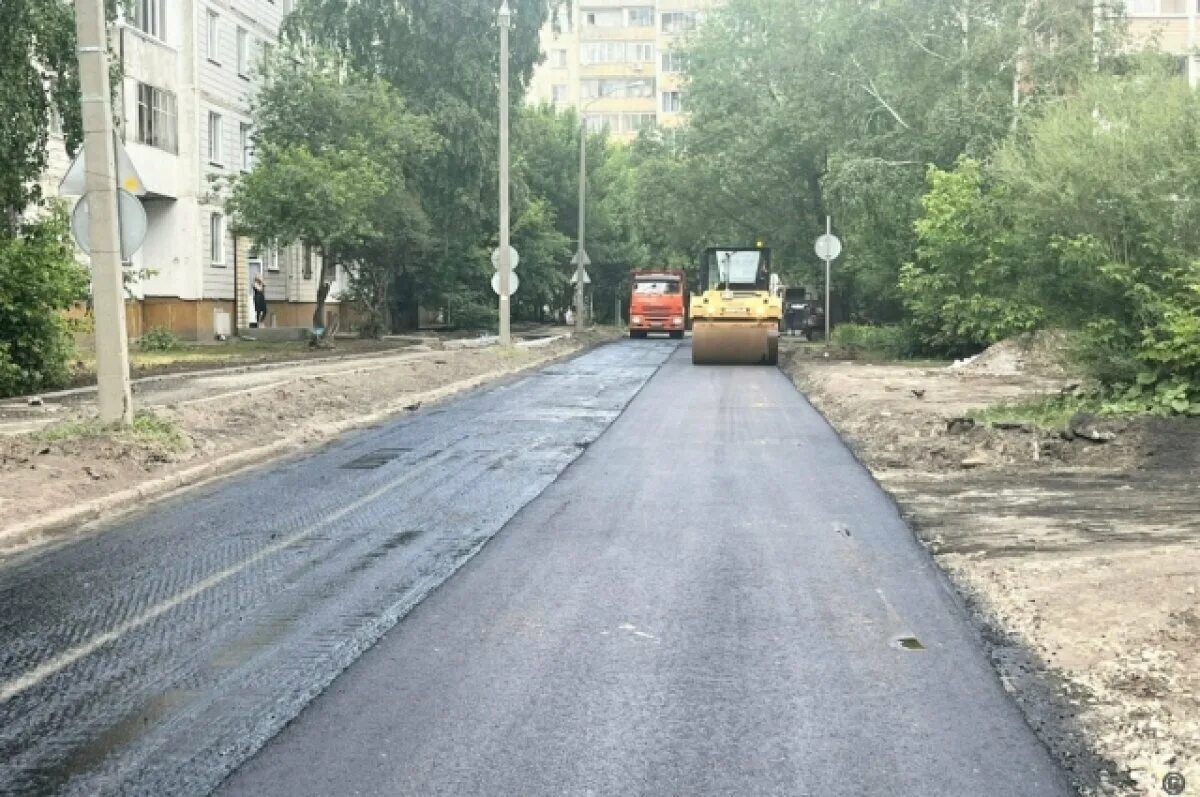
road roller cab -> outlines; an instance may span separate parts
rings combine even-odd
[[[691,299],[691,316],[693,332],[693,364],[777,364],[779,333],[782,316],[782,300],[771,291],[771,252],[767,247],[715,247],[704,250],[699,265],[699,293]]]

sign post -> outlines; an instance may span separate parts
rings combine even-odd
[[[816,255],[825,261],[825,345],[829,346],[831,327],[830,315],[831,305],[830,299],[831,289],[831,264],[833,260],[837,259],[842,250],[841,241],[831,233],[831,217],[826,216],[826,233],[818,238],[815,245]]]

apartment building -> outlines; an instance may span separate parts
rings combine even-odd
[[[703,22],[704,14],[720,0],[584,0],[569,10],[563,9],[542,32],[541,41],[546,60],[536,69],[529,91],[529,102],[537,103],[549,102],[561,108],[574,108],[584,116],[589,130],[596,132],[606,128],[617,139],[631,140],[644,128],[654,126],[669,128],[679,123],[687,105],[681,78],[686,63],[678,47],[684,37]]]
[[[1200,85],[1200,0],[1126,0],[1126,12],[1130,32],[1135,40],[1143,42],[1156,42],[1160,48],[1179,57],[1192,85]]]
[[[146,242],[126,266],[135,277],[128,287],[127,324],[132,338],[153,327],[166,327],[185,339],[202,340],[248,326],[253,319],[251,287],[255,275],[263,278],[270,308],[264,326],[310,326],[320,269],[314,258],[294,247],[284,250],[259,250],[247,239],[234,236],[224,210],[229,178],[251,168],[254,154],[250,103],[255,91],[261,58],[275,46],[283,17],[291,10],[293,0],[132,0],[127,15],[114,26],[112,50],[120,60],[122,79],[115,98],[120,137],[148,192],[142,199],[148,222]],[[46,187],[53,193],[69,165],[62,153],[61,140],[54,137]],[[335,300],[327,312],[338,313]]]

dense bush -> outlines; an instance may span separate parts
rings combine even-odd
[[[179,338],[170,330],[164,327],[155,327],[144,333],[138,341],[138,348],[144,351],[168,351],[178,348],[180,344]]]
[[[856,354],[863,354],[886,359],[898,359],[913,355],[914,341],[911,330],[899,325],[883,325],[877,326],[849,323],[837,325],[832,331],[832,343],[849,349]]]
[[[69,377],[67,364],[74,350],[64,311],[87,296],[88,273],[75,261],[66,214],[60,207],[54,207],[48,216],[18,225],[15,238],[0,233],[0,395],[12,395],[62,386]]]
[[[474,297],[461,294],[453,294],[448,299],[447,307],[449,324],[456,329],[475,330],[494,329],[498,323],[498,311],[496,307],[479,303]]]
[[[1089,373],[1120,395],[1125,409],[1164,412],[1200,412],[1200,227],[1194,219],[1200,193],[1200,100],[1184,81],[1150,68],[1124,76],[1097,76],[1076,95],[1051,108],[999,148],[988,165],[962,159],[951,173],[932,169],[922,217],[917,226],[920,243],[916,260],[904,269],[901,288],[921,344],[953,353],[957,347],[978,346],[1045,323],[1078,331],[1076,354]]]

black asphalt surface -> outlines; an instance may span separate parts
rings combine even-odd
[[[317,452],[209,487],[64,544],[0,561],[0,794],[206,795],[239,763],[253,753],[401,617],[480,549],[523,506],[540,493],[606,429],[676,347],[664,342],[608,346],[518,380],[361,432]]]
[[[774,367],[694,367],[682,346],[604,435],[459,572],[400,622],[221,787],[222,795],[868,795],[1016,796],[1069,795],[1070,787],[1002,689],[950,588],[886,497],[825,422]],[[609,363],[662,351],[663,343],[649,342],[608,347]]]

